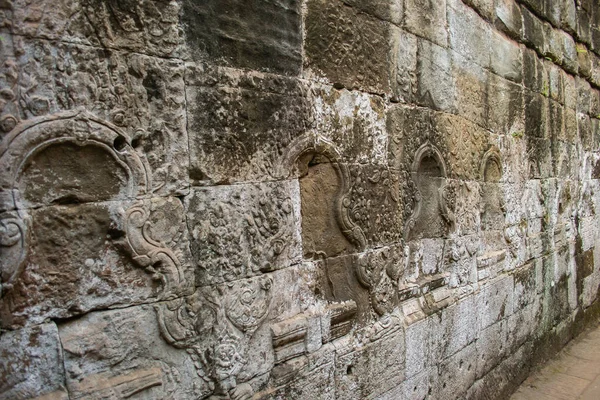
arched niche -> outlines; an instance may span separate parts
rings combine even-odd
[[[302,233],[305,256],[319,258],[335,256],[343,253],[347,250],[363,250],[366,246],[366,239],[362,230],[349,217],[349,204],[348,195],[350,187],[350,174],[346,165],[341,162],[341,157],[335,146],[327,140],[307,135],[296,140],[288,147],[282,160],[277,167],[277,175],[284,179],[294,176],[299,178],[301,195]]]
[[[502,178],[502,163],[499,151],[495,147],[491,147],[483,156],[480,168],[481,194],[482,207],[480,212],[481,228],[486,231],[493,230],[502,230],[504,227],[504,218],[505,206],[499,183]]]
[[[305,258],[314,259],[318,269],[315,278],[318,283],[315,287],[315,295],[322,297],[331,305],[349,301],[357,306],[360,314],[363,309],[369,312],[369,293],[360,280],[363,266],[351,254],[364,251],[368,245],[364,232],[350,217],[350,203],[351,175],[335,145],[327,140],[308,134],[294,141],[286,150],[277,168],[278,174],[282,179],[299,178],[302,225],[302,238]]]
[[[136,153],[127,134],[116,127],[81,110],[75,110],[55,114],[27,121],[16,127],[0,144],[0,229],[0,280],[2,297],[13,287],[23,272],[32,240],[48,254],[48,263],[61,251],[52,247],[52,243],[40,239],[46,231],[66,246],[77,245],[77,241],[85,236],[94,241],[104,242],[110,223],[110,214],[94,204],[116,200],[132,200],[145,196],[151,185],[147,164]],[[58,209],[53,205],[70,205],[83,204],[90,219],[85,222],[78,222],[79,215],[74,215],[72,209]],[[86,231],[78,237],[76,232],[72,232],[76,227]],[[77,254],[85,256],[81,245]],[[35,224],[35,235],[30,231]],[[65,229],[64,235],[56,230]]]
[[[409,241],[426,238],[438,238],[446,236],[449,224],[453,223],[454,217],[448,208],[444,190],[446,185],[447,173],[446,166],[441,152],[432,144],[427,142],[416,151],[411,169],[411,175],[416,188],[414,196],[414,207],[412,215],[407,221],[405,232],[405,239]]]

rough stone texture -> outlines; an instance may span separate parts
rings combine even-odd
[[[600,217],[600,12],[594,2],[567,0],[279,0],[265,1],[127,0],[0,1],[0,399],[330,399],[506,399],[536,363],[549,357],[600,315]]]
[[[65,386],[65,374],[63,352],[59,339],[57,328],[54,322],[12,332],[5,332],[0,339],[1,348],[0,371],[2,377],[0,389],[0,399],[32,398],[53,393],[56,399],[68,398]]]
[[[179,23],[185,34],[186,47],[192,59],[241,68],[246,68],[295,75],[300,71],[302,59],[301,8],[301,0],[281,0],[265,2],[258,0],[250,2],[244,0],[216,1],[203,1],[185,0],[177,3],[181,8],[181,18]]]

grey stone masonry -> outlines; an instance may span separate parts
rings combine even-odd
[[[520,386],[534,366],[550,357],[600,317],[600,4],[587,0],[0,0],[0,400],[43,399],[205,399],[217,400],[302,399],[505,399]]]

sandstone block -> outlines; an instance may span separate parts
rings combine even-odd
[[[57,398],[67,398],[65,387],[65,373],[63,365],[63,351],[60,344],[57,329],[54,322],[33,327],[4,333],[0,337],[0,375],[2,379],[0,386],[0,400],[24,400],[52,393]]]
[[[446,0],[437,1],[431,0],[407,0],[405,3],[405,26],[408,31],[420,37],[423,37],[439,46],[446,47],[448,39],[446,13]]]
[[[394,41],[394,48],[396,56],[395,66],[396,64],[395,79],[392,75],[392,90],[396,100],[400,102],[409,103],[413,101],[417,90],[417,69],[418,57],[417,36],[399,29],[393,29],[392,33]]]
[[[523,92],[521,86],[512,82],[495,75],[489,75],[489,87],[487,91],[487,109],[489,110],[486,125],[491,131],[499,135],[512,134],[515,132],[523,131],[525,117],[523,107]]]
[[[189,83],[186,90],[186,96],[190,99],[188,111],[188,123],[190,135],[190,176],[193,182],[202,184],[213,183],[229,183],[243,181],[261,181],[277,175],[275,167],[281,157],[287,156],[286,151],[287,147],[310,128],[312,110],[306,97],[307,88],[296,80],[270,75],[260,75],[222,68],[206,69],[189,66],[186,79]]]
[[[19,0],[13,3],[12,25],[16,35],[77,43],[89,46],[117,49],[163,57],[181,57],[186,53],[182,47],[183,38],[179,29],[181,6],[180,2],[167,0],[158,4],[154,1],[144,0],[128,3],[113,1],[78,0],[74,1],[41,1],[33,4],[23,0]]]
[[[490,68],[492,72],[506,79],[519,83],[522,79],[522,50],[519,44],[511,40],[496,32],[493,32],[491,36],[491,43]]]
[[[431,331],[432,337],[430,346],[432,352],[433,360],[441,361],[458,353],[476,340],[479,334],[480,317],[479,313],[473,313],[472,311],[476,306],[479,296],[470,296],[448,307],[440,312],[440,318],[435,318],[431,319]],[[474,363],[471,368],[474,372],[476,366]],[[472,350],[467,351],[474,351],[474,345]]]
[[[368,396],[376,396],[401,383],[404,379],[404,335],[402,331],[383,336],[383,337],[367,345],[362,349],[348,353],[340,353],[336,359],[335,381],[337,390],[337,396],[349,399],[358,399]],[[373,357],[376,353],[379,356]]]
[[[319,86],[314,88],[314,97],[310,100],[314,101],[315,132],[317,141],[323,140],[333,145],[333,150],[339,154],[339,159],[345,162],[352,163],[386,165],[386,147],[388,140],[388,134],[385,124],[385,113],[386,105],[381,97],[344,89],[340,90],[334,89],[329,86]]]
[[[390,1],[384,0],[342,0],[344,3],[357,8],[375,17],[392,23],[399,26],[402,24],[404,16],[404,0],[394,0]]]
[[[450,0],[448,6],[449,45],[451,49],[465,57],[468,61],[473,62],[483,68],[489,68],[491,51],[493,51],[492,38],[492,30],[485,20],[480,17],[475,11],[464,4],[459,0]]]
[[[457,109],[457,104],[456,83],[452,74],[452,62],[451,51],[425,40],[418,39],[418,74],[417,79],[418,85],[416,102],[420,105],[443,111],[452,112]],[[440,80],[440,75],[445,78]]]
[[[436,397],[440,399],[452,399],[463,396],[475,381],[476,377],[476,364],[477,354],[475,344],[472,344],[442,362],[439,367],[436,385]]]
[[[495,26],[515,40],[521,40],[523,33],[523,26],[521,10],[518,4],[513,0],[497,0],[495,6]]]
[[[30,213],[25,243],[15,264],[3,265],[3,272],[9,279],[3,288],[2,311],[2,322],[4,326],[38,323],[48,318],[66,318],[104,307],[151,301],[185,293],[190,289],[189,279],[194,275],[189,268],[189,252],[183,216],[183,207],[178,199],[156,199],[122,205],[108,202],[82,204],[74,206],[53,206],[36,209]]]
[[[466,59],[457,54],[453,54],[453,62],[452,67],[453,77],[456,87],[457,112],[461,116],[481,126],[485,126],[487,119],[488,110],[485,106],[490,74],[486,69],[482,68],[477,65],[473,65]]]
[[[299,188],[296,180],[278,183],[268,183],[196,188],[186,200],[185,208],[191,237],[191,250],[196,266],[196,283],[201,286],[228,281],[232,281],[283,268],[298,262],[301,256]]]
[[[523,38],[526,44],[531,46],[540,54],[545,54],[547,50],[546,37],[546,33],[547,29],[542,21],[529,11],[526,7],[522,7],[523,27]]]
[[[21,139],[42,128],[39,124],[43,120],[54,126],[62,125],[63,132],[55,132],[51,135],[70,136],[73,143],[77,138],[113,135],[113,140],[120,138],[109,146],[117,151],[139,151],[145,154],[146,171],[148,186],[146,190],[160,195],[179,194],[186,192],[188,184],[187,169],[188,164],[183,85],[183,63],[176,59],[151,57],[138,53],[129,53],[67,43],[56,45],[52,42],[40,39],[22,38],[16,44],[2,49],[7,65],[22,71],[19,81],[9,70],[2,87],[12,93],[3,108],[5,124],[3,133],[14,135]],[[107,135],[93,130],[111,131]],[[82,136],[74,131],[89,132]],[[84,119],[91,122],[87,128]],[[69,125],[74,125],[70,130],[64,129]]]
[[[478,299],[477,303],[477,307],[480,311],[480,315],[479,322],[482,330],[495,323],[508,317],[513,313],[514,301],[514,282],[513,277],[509,276],[500,279],[495,282],[491,283],[484,288],[482,294]]]
[[[340,1],[311,0],[308,4],[305,45],[306,58],[305,65],[310,71],[318,76],[324,76],[335,85],[351,89],[357,88],[371,92],[380,93],[389,93],[392,70],[388,64],[391,52],[390,24],[381,20],[360,12],[356,8],[346,6]]]
[[[280,0],[272,2],[230,0],[224,1],[206,1],[201,3],[187,0],[181,3],[181,25],[185,34],[185,41],[187,49],[192,58],[199,61],[209,61],[216,64],[240,68],[247,68],[296,76],[301,70],[302,35],[301,28],[301,2],[294,0]]]

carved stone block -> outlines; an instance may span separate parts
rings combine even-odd
[[[213,69],[188,68],[186,73],[188,106],[190,145],[191,179],[195,182],[205,183],[209,182],[226,183],[245,181],[260,181],[277,176],[276,166],[280,159],[287,156],[286,151],[291,143],[312,127],[312,110],[308,101],[306,85],[299,81],[274,75],[248,73],[222,68]]]
[[[197,284],[202,285],[235,280],[283,268],[298,262],[301,256],[299,189],[297,180],[278,183],[249,184],[195,189],[186,201],[186,207],[189,229],[192,236],[191,249],[196,264]]]
[[[311,72],[317,75],[324,76],[331,82],[342,87],[349,89],[359,88],[370,92],[385,93],[390,92],[390,78],[392,70],[388,64],[389,56],[391,50],[390,27],[388,23],[364,13],[352,6],[348,7],[341,2],[330,2],[322,0],[311,0],[308,4],[308,10],[305,41],[306,65]]]
[[[275,367],[272,373],[273,384],[278,388],[258,393],[255,398],[263,400],[274,400],[282,398],[307,398],[321,400],[333,400],[337,398],[335,387],[334,374],[333,351],[329,350],[329,355],[323,362],[311,367],[308,359],[298,359],[290,360],[295,363],[292,365],[285,364],[280,367]]]
[[[303,355],[306,351],[305,341],[307,332],[307,318],[301,315],[291,319],[275,324],[271,326],[271,333],[273,337],[273,345],[275,352],[275,362],[280,363],[289,359]]]
[[[188,266],[189,253],[183,220],[183,208],[178,199],[166,199],[160,198],[122,206],[111,202],[45,207],[31,211],[27,223],[20,259],[14,259],[12,264],[3,265],[2,324],[6,326],[40,322],[47,318],[65,318],[87,312],[93,309],[132,302],[138,303],[188,293],[193,274]]]
[[[193,361],[185,351],[170,346],[160,337],[159,326],[155,312],[151,306],[141,306],[118,310],[94,312],[74,321],[61,325],[59,329],[60,338],[65,354],[65,365],[67,376],[67,385],[72,398],[102,398],[106,397],[125,398],[138,393],[149,399],[159,399],[171,396],[183,398],[202,397],[210,392],[207,384],[196,373]]]
[[[302,33],[301,2],[296,0],[281,0],[265,3],[258,0],[247,1],[237,0],[196,2],[187,0],[182,2],[181,22],[184,29],[187,47],[192,58],[198,60],[205,60],[234,67],[269,71],[291,75],[297,74],[301,69]],[[220,12],[225,9],[229,12]]]
[[[364,232],[367,246],[374,247],[398,243],[402,237],[404,205],[401,196],[401,191],[403,177],[399,171],[385,167],[351,165],[350,170],[350,187],[347,206],[349,218]]]
[[[433,116],[433,122],[437,135],[445,139],[445,146],[440,145],[439,148],[446,161],[448,168],[448,176],[458,179],[465,180],[479,180],[480,163],[489,147],[488,142],[488,133],[478,125],[464,118],[444,113],[435,113]],[[437,145],[435,141],[432,142]]]
[[[168,0],[159,2],[148,0],[136,0],[125,2],[113,0],[105,1],[87,0],[67,1],[39,1],[34,4],[23,0],[13,2],[13,17],[11,22],[16,34],[31,37],[41,37],[46,39],[80,43],[93,46],[119,49],[165,57],[182,56],[181,44],[182,40],[179,25],[180,2]]]
[[[349,163],[373,164],[382,165],[386,163],[386,144],[388,140],[388,134],[385,123],[385,103],[381,97],[364,93],[358,91],[340,90],[324,85],[315,85],[311,100],[314,104],[315,129],[318,140],[322,138],[331,142],[340,154],[341,161]]]
[[[456,107],[458,115],[462,116],[468,120],[472,121],[480,126],[486,126],[489,112],[489,108],[487,104],[488,89],[490,84],[491,74],[484,68],[477,65],[474,65],[472,61],[458,54],[452,54],[452,71],[456,85],[456,92],[457,102]]]
[[[170,301],[155,306],[161,335],[171,345],[176,348],[185,349],[193,361],[197,374],[208,383],[210,392],[216,396],[251,396],[264,381],[264,377],[273,367],[272,337],[267,325],[263,323],[269,316],[273,302],[273,280],[271,276],[260,276],[255,278],[243,279],[211,287],[200,288],[191,296]]]
[[[118,131],[122,137],[110,146],[119,151],[135,149],[148,165],[147,174],[151,177],[147,191],[160,194],[181,193],[187,188],[188,141],[185,129],[183,81],[183,62],[173,59],[161,59],[135,53],[131,54],[72,44],[62,44],[55,46],[49,41],[10,36],[5,40],[11,44],[2,48],[4,63],[0,88],[9,94],[9,101],[3,102],[3,135],[24,135],[29,130],[44,129],[38,126],[40,117],[63,121],[63,125],[74,126],[76,121],[69,121],[61,111],[68,110],[76,117],[75,111],[79,109],[79,115],[87,115],[89,127],[79,126],[75,129],[82,132],[79,137],[94,136],[93,130]],[[67,164],[62,169],[75,167]],[[113,168],[114,173],[118,175],[118,168]],[[81,156],[87,150],[80,149]],[[93,133],[83,134],[86,129]],[[62,148],[63,153],[70,149]],[[16,80],[17,70],[20,74]]]
[[[1,400],[24,400],[52,393],[56,399],[68,397],[65,388],[65,375],[63,365],[63,350],[59,341],[58,332],[54,322],[11,332],[4,332],[0,337],[0,395]]]
[[[305,257],[312,257],[316,258],[337,256],[341,254],[352,252],[356,247],[345,234],[348,228],[344,226],[349,210],[343,205],[347,198],[350,183],[348,173],[344,174],[346,167],[326,161],[318,164],[308,166],[306,175],[300,179],[303,249]]]

